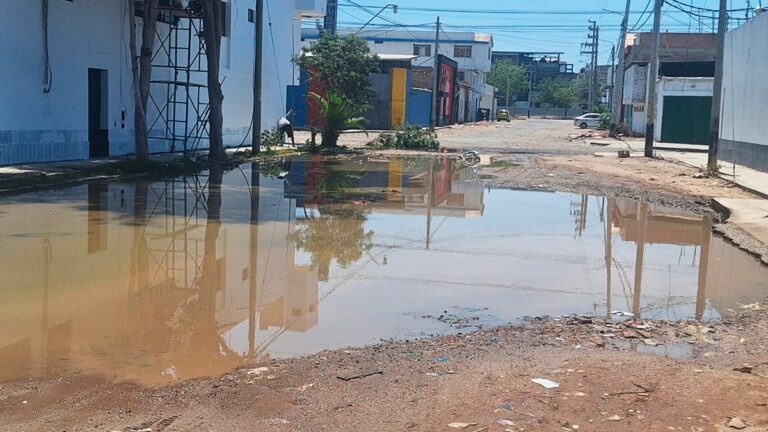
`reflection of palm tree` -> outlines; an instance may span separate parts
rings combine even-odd
[[[334,169],[333,163],[325,163],[321,178],[316,193],[316,200],[323,203],[318,207],[320,218],[308,218],[304,226],[299,226],[292,236],[297,248],[311,252],[313,264],[319,267],[321,274],[327,275],[331,262],[335,259],[339,265],[346,266],[358,260],[373,247],[373,232],[364,230],[369,209],[351,203],[353,193],[358,187],[363,175],[363,170],[352,170]]]

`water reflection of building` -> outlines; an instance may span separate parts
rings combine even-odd
[[[173,181],[132,185],[99,184],[77,187],[53,194],[54,200],[39,195],[4,210],[0,272],[4,285],[0,295],[0,379],[18,378],[77,368],[126,379],[154,382],[225,372],[251,356],[263,355],[274,332],[305,332],[317,323],[317,269],[294,263],[295,246],[291,243],[295,204],[282,196],[282,183],[262,175],[253,213],[249,203],[253,200],[243,176],[228,176],[225,197],[218,206],[218,222],[210,219],[213,186],[205,176],[181,178]],[[80,205],[86,195],[88,206]]]
[[[292,159],[286,185],[286,196],[296,198],[298,207],[314,207],[332,202],[337,188],[344,189],[347,198],[367,199],[374,212],[424,214],[431,212],[432,216],[465,217],[481,217],[484,211],[483,184],[474,180],[474,172],[472,168],[464,166],[449,158],[399,159],[345,159],[329,163],[318,156]]]
[[[314,189],[296,186],[271,176],[252,174],[248,169],[155,182],[91,184],[49,193],[26,196],[1,209],[0,258],[0,380],[37,376],[78,369],[123,379],[152,383],[222,373],[252,358],[268,355],[270,347],[286,332],[308,332],[320,322],[320,302],[332,291],[319,292],[319,280],[328,280],[329,262],[307,263],[301,235],[307,224],[305,209],[318,210],[327,202],[345,203],[341,220],[359,225],[359,233],[350,229],[350,241],[328,255],[330,260],[353,262],[361,258],[371,240],[363,224],[369,211],[429,213],[466,217],[483,214],[483,189],[469,182],[471,173],[443,161],[406,167],[401,163],[372,161],[362,175],[343,164],[327,170],[318,165],[317,176],[306,180]],[[326,245],[339,243],[333,233],[319,230],[314,254],[323,255]]]
[[[618,232],[621,239],[637,243],[633,292],[633,313],[641,316],[640,299],[642,293],[645,251],[645,246],[656,244],[678,245],[684,247],[694,246],[694,259],[698,268],[698,288],[696,292],[696,302],[695,317],[700,320],[704,315],[707,302],[722,316],[732,314],[740,305],[768,296],[768,286],[764,281],[765,268],[759,260],[744,253],[728,244],[724,238],[712,235],[712,221],[709,215],[695,215],[671,208],[618,199],[608,199],[608,208],[606,221],[608,233]],[[606,242],[606,267],[608,271],[608,288],[610,293],[612,260],[610,242]]]

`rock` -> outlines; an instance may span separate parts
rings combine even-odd
[[[747,426],[741,419],[737,417],[734,417],[725,425],[731,428],[741,430],[741,429],[745,429]]]
[[[599,347],[603,347],[605,344],[605,342],[603,338],[599,336],[593,336],[588,340],[597,346]]]
[[[643,342],[646,345],[655,347],[656,346],[661,345],[661,343],[652,339],[644,339]]]
[[[638,339],[642,336],[635,330],[624,330],[622,334],[624,338],[633,339]]]
[[[605,420],[614,421],[619,421],[623,419],[623,418],[618,415],[614,415],[614,416],[609,417]]]

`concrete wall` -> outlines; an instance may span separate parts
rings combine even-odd
[[[662,77],[659,83],[658,92],[659,96],[658,101],[658,108],[656,112],[655,129],[655,135],[654,139],[661,142],[661,137],[663,125],[664,103],[666,97],[677,97],[681,96],[698,97],[707,97],[711,98],[713,96],[714,82],[714,78],[680,78]]]
[[[4,2],[0,26],[9,37],[0,38],[0,57],[7,60],[0,63],[0,96],[0,165],[88,158],[88,68],[106,69],[108,77],[106,117],[111,157],[133,153],[133,97],[128,38],[127,1],[74,0],[49,2],[49,40],[50,66],[53,82],[50,93],[43,93],[44,63],[42,2]],[[221,76],[224,94],[224,137],[226,145],[238,145],[249,137],[252,107],[254,24],[248,21],[249,9],[255,9],[255,0],[229,1],[230,34],[222,40]],[[266,0],[265,7],[263,109],[262,125],[272,129],[286,110],[286,87],[298,81],[298,71],[291,62],[291,56],[299,51],[300,33],[300,16],[294,0]],[[151,152],[168,152],[167,141],[151,141]],[[153,85],[152,91],[161,104],[166,100],[165,87]],[[152,79],[170,79],[171,75],[157,72]],[[148,115],[150,122],[158,115],[151,109]],[[160,33],[167,32],[168,25],[160,24]],[[316,0],[323,11],[326,0]]]
[[[768,101],[768,83],[765,78],[765,71],[768,67],[768,46],[765,42],[768,38],[768,14],[763,14],[727,34],[724,61],[723,100],[721,118],[720,141],[720,156],[722,160],[733,162],[768,172],[768,121],[766,121],[766,101]]]

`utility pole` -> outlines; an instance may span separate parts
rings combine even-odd
[[[708,168],[715,172],[718,168],[719,139],[720,129],[720,119],[722,100],[722,88],[724,64],[725,39],[728,23],[727,4],[727,0],[720,0],[719,20],[718,25],[716,62],[715,67],[714,92],[712,102],[712,108],[709,139]]]
[[[594,43],[593,56],[593,71],[592,78],[593,86],[592,84],[593,92],[593,105],[590,106],[590,110],[593,110],[595,105],[600,104],[602,97],[599,87],[599,69],[598,65],[599,61],[599,26],[598,28],[595,21],[592,27],[592,31],[594,36],[593,43]]]
[[[437,17],[436,28],[434,57],[433,78],[433,85],[430,124],[430,130],[433,131],[438,124],[438,115],[439,109],[438,105],[439,97],[438,99],[439,83],[439,44],[441,24],[440,23],[440,17]]]
[[[616,135],[616,126],[624,122],[623,113],[623,101],[624,85],[625,63],[624,51],[626,44],[626,40],[628,29],[628,24],[631,6],[631,0],[627,0],[624,16],[621,26],[621,31],[618,50],[618,66],[615,74],[614,81],[612,116],[610,131],[613,137]]]
[[[324,20],[324,30],[330,34],[336,35],[337,31],[338,2],[338,0],[327,0],[327,4],[326,13]]]
[[[609,76],[611,77],[611,83],[609,89],[609,98],[608,103],[609,107],[613,110],[615,94],[615,90],[616,70],[615,66],[616,58],[615,60],[616,52],[616,47],[614,46],[611,51],[611,67]],[[612,110],[612,120],[613,118],[613,112]]]
[[[597,26],[597,22],[590,20],[590,27],[589,28],[590,32],[588,36],[589,42],[582,44],[583,49],[581,54],[590,54],[590,73],[589,84],[588,107],[590,111],[594,108],[598,84],[597,62],[598,60],[598,49],[599,29]]]
[[[650,69],[647,95],[646,99],[647,101],[646,108],[647,118],[644,155],[646,157],[653,157],[653,150],[655,130],[655,122],[657,102],[657,83],[659,72],[659,55],[660,35],[661,11],[664,0],[655,0],[653,29],[652,38],[652,45]]]
[[[252,154],[259,154],[261,145],[262,117],[262,87],[263,65],[263,42],[264,24],[263,20],[264,12],[264,0],[256,0],[256,14],[254,34],[255,50],[253,92],[252,127]]]

